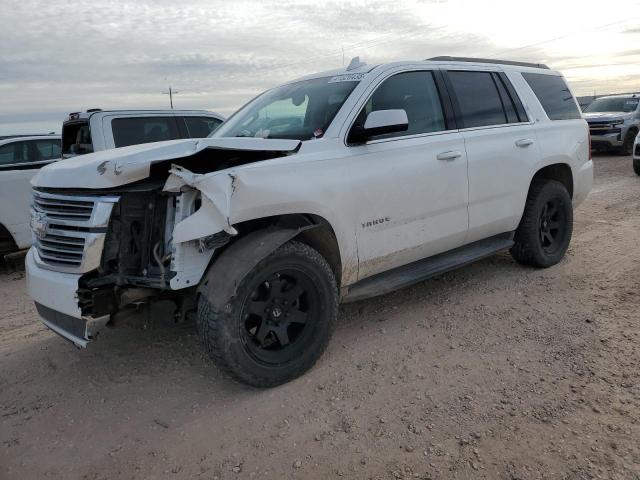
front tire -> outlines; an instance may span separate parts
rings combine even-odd
[[[332,269],[327,262],[317,251],[305,244],[295,241],[290,241],[259,262],[252,271],[241,280],[233,297],[228,299],[216,299],[216,305],[226,305],[224,309],[218,310],[210,300],[201,294],[198,304],[198,329],[206,351],[218,366],[240,381],[256,387],[272,387],[294,379],[310,369],[325,350],[331,336],[338,310],[338,289]]]
[[[627,133],[624,140],[623,145],[619,148],[619,153],[624,156],[628,156],[632,155],[633,151],[634,142],[637,135],[638,131],[634,129],[630,129]]]
[[[556,264],[562,259],[568,248],[572,236],[573,218],[573,210],[571,198],[566,188],[562,183],[552,180],[535,180],[531,186],[522,219],[516,231],[514,239],[515,244],[510,251],[513,258],[518,262],[522,264],[541,268],[545,268]]]
[[[635,173],[639,176],[640,176],[640,159],[635,159],[634,157],[633,162],[633,169]]]

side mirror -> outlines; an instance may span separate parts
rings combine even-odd
[[[351,135],[352,139],[358,142],[364,142],[375,136],[391,133],[406,131],[408,128],[408,118],[405,110],[401,109],[392,109],[388,110],[380,110],[371,112],[367,117],[364,126],[365,127],[355,128]]]

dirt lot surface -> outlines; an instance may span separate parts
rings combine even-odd
[[[546,270],[525,269],[503,254],[384,297],[343,306],[337,331],[327,352],[314,369],[298,380],[272,390],[251,389],[224,377],[201,352],[193,325],[153,325],[146,329],[125,328],[109,330],[87,350],[78,350],[40,325],[26,293],[23,272],[0,275],[0,479],[184,479],[286,478],[557,479],[640,479],[640,294],[640,179],[633,174],[629,158],[600,156],[596,159],[596,180],[591,195],[577,211],[574,236],[568,256],[561,264]]]

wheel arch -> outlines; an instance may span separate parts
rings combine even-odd
[[[567,190],[571,198],[573,199],[574,187],[574,182],[573,173],[570,165],[566,163],[554,163],[540,168],[533,176],[529,185],[529,193],[535,181],[540,179],[557,181],[563,184]]]
[[[323,218],[316,215],[306,214],[287,214],[244,221],[233,225],[239,234],[223,247],[217,249],[203,276],[197,291],[198,295],[204,294],[211,300],[215,298],[229,298],[234,295],[235,289],[241,279],[251,271],[260,261],[285,243],[294,239],[315,249],[326,259],[334,274],[337,284],[341,286],[342,274],[342,259],[336,235],[331,225]],[[215,278],[224,278],[225,282],[216,282]]]
[[[336,233],[330,222],[323,217],[316,214],[303,213],[277,215],[245,221],[233,225],[239,232],[238,239],[247,234],[266,228],[283,229],[300,229],[299,233],[289,239],[295,239],[317,250],[329,263],[339,285],[341,282],[343,261]]]
[[[17,244],[13,236],[9,230],[0,222],[0,254],[13,252],[18,250]]]

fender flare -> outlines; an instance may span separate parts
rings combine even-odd
[[[282,245],[294,238],[302,232],[320,226],[316,224],[311,224],[299,227],[287,228],[270,227],[252,232],[241,238],[227,248],[209,267],[197,289],[197,293],[206,297],[208,301],[218,309],[224,309],[229,300],[235,296],[240,283],[252,270],[258,263]]]

